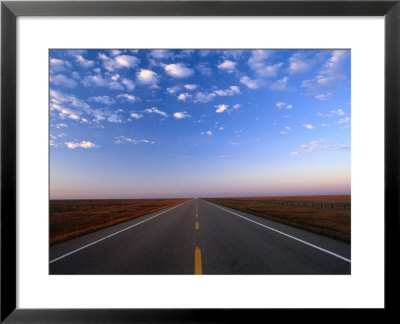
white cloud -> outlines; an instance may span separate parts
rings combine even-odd
[[[192,97],[189,93],[182,93],[178,95],[177,98],[180,101],[186,101],[188,99]]]
[[[312,129],[315,127],[313,125],[309,124],[303,124],[303,128],[304,127],[308,129]]]
[[[116,97],[121,98],[122,98],[130,102],[134,102],[138,99],[133,95],[128,94],[124,93],[126,94],[121,94]]]
[[[212,101],[216,95],[214,94],[216,93],[212,93],[198,92],[195,96],[194,102],[198,102],[205,103]]]
[[[173,86],[175,87],[171,87],[167,88],[167,92],[170,94],[174,94],[179,91],[180,91],[181,87],[179,86]]]
[[[330,113],[333,114],[341,116],[345,115],[345,113],[342,109],[339,109],[335,110],[331,110]]]
[[[271,51],[265,50],[253,50],[251,56],[248,61],[248,64],[253,71],[258,75],[262,77],[272,77],[276,76],[280,69],[284,64],[281,62],[274,64],[270,64],[266,61],[271,57]]]
[[[155,107],[151,108],[149,108],[144,110],[145,113],[154,114],[152,113],[158,114],[164,117],[167,117],[168,116],[167,113],[164,112]]]
[[[144,143],[147,144],[155,144],[155,142],[146,139],[138,140],[130,138],[123,136],[117,136],[119,137],[114,137],[114,142],[117,144],[129,143],[137,145],[136,144]]]
[[[346,57],[350,54],[350,50],[333,50],[331,53],[331,57],[327,60],[323,67],[318,74],[314,79],[304,80],[301,86],[311,91],[321,91],[321,89],[328,89],[335,88],[344,78],[345,80],[345,75],[341,71],[341,67],[342,63]],[[317,95],[319,100],[326,100],[326,96]]]
[[[274,77],[278,74],[279,68],[284,64],[282,63],[276,63],[278,64],[270,65],[266,65],[261,68],[256,70],[256,73],[261,76],[266,77]]]
[[[72,95],[65,94],[61,92],[51,89],[50,92],[50,101],[52,104],[56,104],[67,103],[76,108],[80,108],[84,109],[89,108],[89,105],[83,101]]]
[[[143,117],[143,114],[137,113],[138,112],[133,112],[129,115],[132,117],[136,119],[139,119]]]
[[[199,86],[195,84],[187,84],[183,86],[188,90],[194,90]]]
[[[288,78],[286,77],[284,77],[281,79],[271,83],[270,85],[270,89],[275,90],[285,90],[287,86],[288,80]]]
[[[121,82],[127,89],[127,90],[131,90],[130,91],[134,89],[135,88],[135,84],[132,80],[125,78],[123,78]]]
[[[323,73],[328,73],[328,74],[338,69],[338,65],[350,54],[350,51],[348,50],[333,50],[332,53],[332,55],[325,64]]]
[[[225,61],[218,65],[216,66],[220,69],[225,71],[229,73],[231,73],[235,71],[237,62],[234,62],[230,60],[225,60]]]
[[[165,59],[170,57],[171,56],[171,52],[167,50],[152,50],[151,52],[150,50],[149,56],[156,59]]]
[[[350,118],[348,117],[344,117],[346,118],[343,118],[337,121],[338,125],[339,124],[349,123],[350,122]]]
[[[332,93],[330,92],[328,92],[324,94],[323,93],[316,95],[315,98],[319,100],[327,100],[331,98],[332,97]]]
[[[252,89],[256,89],[260,87],[259,81],[251,79],[247,76],[245,76],[240,79],[240,83],[244,84],[245,85],[249,88]]]
[[[108,116],[107,120],[109,121],[107,122],[114,123],[122,123],[122,121],[121,117],[117,114],[110,114],[112,115]]]
[[[228,109],[228,105],[222,104],[214,106],[219,109],[216,110],[217,113],[221,113],[227,110]]]
[[[184,78],[192,76],[194,74],[194,70],[185,66],[183,63],[175,63],[177,64],[173,64],[165,65],[164,68],[167,74],[175,78]]]
[[[123,110],[110,111],[106,109],[94,109],[90,107],[87,103],[71,95],[68,95],[52,90],[50,92],[50,107],[51,111],[59,111],[59,117],[63,119],[68,118],[76,120],[80,120],[85,123],[90,123],[87,118],[81,118],[81,114],[86,114],[94,117],[90,120],[98,124],[104,121],[106,121],[114,123],[118,123],[122,122],[122,117],[118,114]],[[110,104],[114,102],[114,100],[107,96],[98,96],[89,98],[90,101],[99,102],[106,104]]]
[[[270,57],[271,53],[271,51],[265,50],[252,50],[251,53],[251,55],[248,61],[248,65],[254,70],[258,69],[261,66],[263,66],[265,60]]]
[[[50,82],[58,86],[62,86],[70,88],[73,88],[77,86],[79,84],[73,79],[71,79],[62,74],[58,74],[58,75],[50,77]]]
[[[105,87],[109,86],[109,82],[105,79],[103,78],[99,75],[88,75],[90,76],[86,76],[82,81],[82,84],[87,87],[94,85],[94,86]]]
[[[75,120],[79,120],[80,119],[80,115],[78,114],[70,113],[68,116],[68,118]]]
[[[111,55],[112,56],[117,56],[123,53],[124,52],[126,52],[121,50],[115,49],[114,50],[110,50],[108,51]]]
[[[111,79],[113,81],[118,81],[120,79],[120,75],[117,73],[113,75],[112,74]]]
[[[78,55],[85,55],[87,54],[87,50],[73,49],[75,50],[66,50],[62,51],[68,56],[74,57]]]
[[[202,135],[207,135],[212,136],[213,135],[212,131],[208,130],[209,131],[201,132]]]
[[[93,97],[89,98],[89,101],[92,101],[105,104],[106,105],[111,105],[115,103],[115,101],[108,96],[104,95],[105,96],[101,96]]]
[[[58,116],[62,119],[69,118],[75,120],[79,119],[82,113],[74,108],[87,109],[90,107],[86,103],[71,95],[67,95],[60,92],[54,90],[50,90],[50,112],[58,111]]]
[[[235,104],[234,106],[233,104],[233,109],[237,110],[238,109],[241,107],[241,104]]]
[[[288,104],[284,102],[277,102],[276,105],[279,109],[285,108],[287,109],[291,109],[294,107],[290,104]]]
[[[229,89],[221,90],[216,90],[213,92],[220,96],[233,96],[235,94],[240,94],[240,88],[237,86],[230,86]]]
[[[285,129],[289,131],[291,130],[291,127],[290,126],[286,126]]]
[[[176,112],[172,115],[177,119],[181,119],[188,118],[191,116],[185,111],[181,112]]]
[[[110,89],[117,90],[125,90],[125,89],[122,85],[121,83],[115,81],[107,80],[108,85],[107,83],[106,87],[107,85]]]
[[[157,74],[154,72],[150,70],[145,69],[141,69],[137,74],[137,79],[140,83],[145,84],[155,85],[158,81]]]
[[[350,147],[343,144],[333,143],[328,143],[324,144],[319,141],[311,141],[308,145],[304,144],[300,146],[301,150],[299,151],[290,153],[290,155],[307,154],[311,153],[312,152],[317,152],[327,150],[335,150],[350,151]]]
[[[309,70],[311,66],[311,62],[310,61],[306,59],[306,55],[305,54],[300,52],[301,53],[296,53],[291,56],[289,60],[290,65],[288,69],[289,73],[298,73],[305,72]]]
[[[318,113],[319,116],[329,117],[332,118],[330,117],[340,116],[344,116],[345,114],[345,113],[342,109],[338,109],[336,110],[331,110],[328,114]]]
[[[82,66],[86,68],[92,67],[95,63],[94,61],[85,59],[82,55],[77,55],[76,57],[76,61]]]
[[[64,123],[59,123],[54,126],[57,128],[64,128],[68,127],[68,125]]]
[[[72,68],[72,64],[70,62],[55,58],[50,58],[50,72],[60,72],[65,71],[71,68]]]
[[[108,57],[108,56],[103,53],[98,53],[98,58],[104,61],[111,59]]]
[[[277,102],[276,105],[279,109],[284,108],[286,105],[286,103],[282,102]]]
[[[91,142],[87,141],[81,141],[80,143],[78,142],[67,142],[63,143],[70,149],[81,148],[88,149],[92,148],[96,148],[100,147]]]
[[[111,58],[104,55],[101,57],[103,60],[103,64],[104,68],[111,72],[117,69],[128,68],[134,68],[139,64],[140,60],[134,56],[126,55],[119,55],[112,58]],[[99,53],[100,57],[101,53]]]

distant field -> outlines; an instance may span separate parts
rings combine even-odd
[[[333,196],[303,196],[281,197],[241,197],[219,198],[207,198],[208,201],[268,219],[300,228],[328,236],[348,242],[351,242],[351,195]]]
[[[50,200],[50,244],[52,244],[119,223],[153,212],[182,203],[188,199],[112,199],[108,200]]]

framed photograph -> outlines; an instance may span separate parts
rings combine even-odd
[[[79,323],[92,322],[198,322],[211,319],[216,322],[234,321],[238,313],[251,317],[271,309],[394,309],[393,293],[398,283],[393,257],[399,242],[398,166],[399,162],[399,58],[400,4],[396,1],[83,1],[3,1],[1,7],[1,155],[2,159],[1,236],[1,320],[7,323],[28,322]]]

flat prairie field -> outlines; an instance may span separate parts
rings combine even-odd
[[[117,199],[95,200],[50,200],[49,205],[50,217],[50,245],[59,242],[87,233],[119,223],[150,213],[182,203],[188,199]]]
[[[282,223],[320,234],[344,241],[351,242],[351,195],[325,195],[323,196],[303,196],[269,197],[240,197],[218,198],[207,198],[208,201],[214,203]]]

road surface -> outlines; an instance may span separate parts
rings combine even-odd
[[[150,214],[51,246],[50,251],[49,274],[221,274],[225,275],[234,274],[351,274],[350,244],[255,216],[226,207],[210,203],[201,199],[192,199],[182,204]]]

